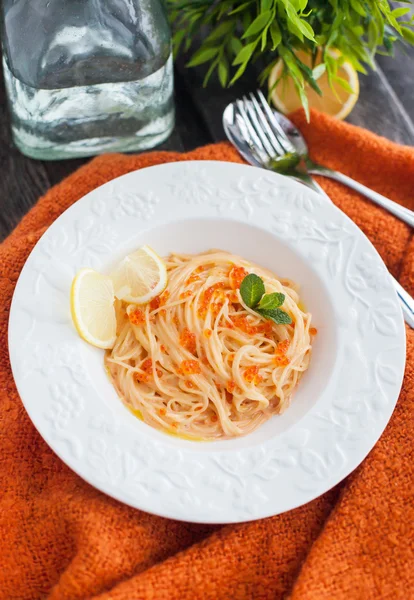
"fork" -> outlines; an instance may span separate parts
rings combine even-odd
[[[237,112],[235,119],[241,118],[245,125],[245,131],[239,120],[240,131],[246,143],[252,146],[260,161],[269,163],[269,167],[274,171],[294,177],[317,191],[322,191],[319,185],[311,178],[311,174],[319,174],[336,180],[354,189],[414,228],[414,212],[398,204],[343,174],[318,164],[309,158],[305,141],[298,130],[291,124],[292,133],[296,134],[293,143],[286,134],[279,121],[281,117],[271,109],[262,92],[258,89],[257,97],[251,92],[248,99],[244,96],[242,100],[236,100]],[[285,117],[285,121],[289,122]]]
[[[234,103],[238,112],[234,115],[237,121],[238,137],[234,135],[234,131],[225,126],[225,130],[228,138],[247,161],[254,166],[272,170],[293,178],[320,194],[330,202],[330,198],[318,183],[311,177],[306,168],[301,165],[301,159],[295,148],[278,122],[273,116],[273,112],[260,90],[257,99],[252,93],[249,101],[245,96]],[[414,300],[395,278],[390,274],[399,298],[405,321],[410,327],[414,329]]]

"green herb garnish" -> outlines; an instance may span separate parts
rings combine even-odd
[[[410,6],[393,8],[395,3],[389,0],[167,0],[167,6],[174,31],[173,44],[175,57],[181,51],[187,52],[192,48],[192,56],[187,66],[207,65],[204,86],[215,72],[222,86],[230,86],[243,75],[249,66],[257,62],[265,67],[259,76],[260,84],[264,86],[270,73],[279,60],[283,61],[282,78],[290,77],[293,81],[305,110],[308,111],[307,93],[311,89],[322,95],[317,79],[326,71],[330,84],[336,82],[349,91],[349,84],[341,77],[339,68],[344,61],[349,61],[358,72],[366,73],[366,67],[375,68],[374,57],[376,53],[392,55],[394,44],[399,41],[414,45],[414,16],[410,12]],[[316,66],[315,61],[319,48],[322,53],[322,63]],[[299,58],[298,50],[303,51],[310,59],[304,62]],[[337,57],[328,51],[331,47],[340,51]],[[207,34],[200,36],[200,30]]]
[[[285,302],[285,295],[281,293],[277,293],[265,294],[265,288],[263,280],[255,274],[251,273],[244,278],[240,286],[240,294],[245,304],[263,317],[271,320],[278,324],[288,324],[292,323],[292,319],[286,312],[279,308]]]

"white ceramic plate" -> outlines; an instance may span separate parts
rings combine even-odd
[[[390,418],[400,391],[405,363],[405,331],[400,307],[386,268],[371,243],[345,215],[319,195],[282,176],[239,164],[201,161],[165,164],[130,173],[91,192],[58,218],[39,241],[23,268],[14,295],[9,322],[9,346],[14,377],[25,408],[41,435],[62,460],[90,484],[125,503],[162,516],[194,522],[223,523],[244,521],[274,515],[297,507],[322,494],[348,475],[371,450]],[[162,255],[171,251],[198,252],[214,247],[237,253],[301,284],[302,297],[318,330],[310,367],[302,380],[289,409],[281,416],[275,416],[253,433],[239,439],[200,443],[169,437],[133,417],[118,398],[103,369],[103,352],[81,341],[71,323],[69,299],[71,280],[81,266],[107,271],[127,253],[144,244],[150,244]]]

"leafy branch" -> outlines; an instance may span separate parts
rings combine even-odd
[[[349,84],[338,76],[338,69],[344,60],[350,61],[358,72],[366,73],[366,67],[374,68],[373,60],[376,53],[392,54],[393,45],[398,39],[414,45],[414,16],[410,16],[410,6],[393,9],[388,0],[167,0],[170,18],[175,32],[173,36],[174,53],[193,51],[188,67],[203,65],[208,66],[204,81],[205,86],[215,71],[223,87],[230,86],[241,77],[249,64],[261,57],[266,58],[267,66],[260,74],[259,81],[262,86],[279,59],[283,61],[282,77],[292,77],[305,109],[307,108],[306,85],[321,93],[316,80],[326,70],[330,83],[336,81],[348,90]],[[297,49],[310,55],[312,68],[303,63],[296,54]],[[315,66],[318,48],[322,48],[322,63]],[[328,50],[333,48],[340,50],[338,57]],[[206,35],[200,40],[200,31],[205,31]]]

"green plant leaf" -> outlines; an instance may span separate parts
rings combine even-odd
[[[251,57],[258,43],[259,39],[257,39],[257,40],[248,44],[242,48],[234,60],[232,64],[236,66],[240,64],[247,63]]]
[[[258,306],[258,310],[267,310],[279,308],[281,306],[282,306],[285,300],[285,295],[282,293],[272,293],[263,295],[260,301]]]
[[[187,64],[188,67],[192,67],[200,65],[208,61],[216,56],[219,50],[218,48],[211,48],[207,47],[207,48],[202,47],[195,53],[191,59]]]
[[[339,85],[349,93],[351,94],[355,94],[355,90],[349,85],[348,81],[341,77],[337,76],[335,76],[334,81],[339,83]]]
[[[218,74],[219,80],[222,86],[222,87],[226,87],[228,81],[229,75],[229,67],[227,59],[224,57],[222,57],[218,65]]]
[[[255,35],[263,30],[270,21],[273,15],[272,11],[268,10],[258,15],[243,34],[242,39]]]
[[[225,36],[228,32],[234,28],[234,20],[226,20],[219,24],[207,37],[203,43],[209,43]]]
[[[258,310],[257,312],[264,317],[271,320],[277,324],[291,324],[292,320],[290,316],[284,311],[279,308],[274,309],[266,310]]]
[[[274,20],[270,25],[270,29],[269,27],[272,43],[272,51],[273,51],[278,47],[282,40],[282,35],[278,24],[276,20]]]
[[[263,281],[260,277],[253,273],[251,273],[244,278],[240,286],[240,293],[243,300],[246,305],[250,308],[254,308],[258,303],[264,294],[265,292],[265,287]]]
[[[229,14],[229,16],[237,14],[241,12],[243,12],[252,4],[253,0],[246,2],[236,8],[227,14]]]
[[[234,36],[232,36],[229,42],[229,45],[232,52],[236,57],[243,47],[243,46],[239,39]]]
[[[405,40],[412,44],[414,44],[414,31],[405,27],[401,26],[401,29],[402,35],[404,39]]]

